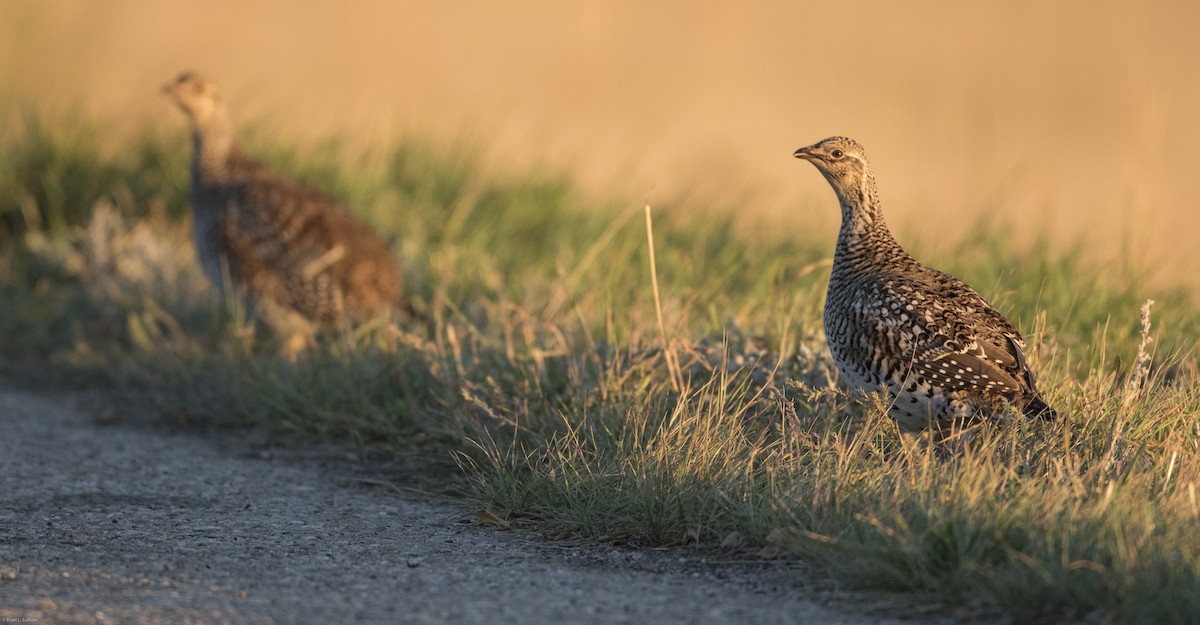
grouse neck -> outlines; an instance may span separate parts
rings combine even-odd
[[[837,242],[837,254],[842,258],[853,261],[869,260],[873,262],[890,259],[897,260],[908,257],[891,233],[883,217],[879,198],[873,176],[867,171],[860,184],[846,188],[836,188],[842,214],[842,221]]]
[[[221,108],[216,108],[208,118],[202,121],[197,120],[194,124],[193,131],[194,154],[193,165],[195,175],[206,182],[218,182],[225,172],[226,164],[231,154],[236,150],[234,132],[231,124]]]

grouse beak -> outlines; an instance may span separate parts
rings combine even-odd
[[[804,147],[796,150],[793,155],[794,157],[807,160],[811,160],[813,156],[810,151],[810,147]]]

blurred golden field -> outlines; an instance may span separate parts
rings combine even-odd
[[[0,4],[0,101],[49,111],[74,111],[120,125],[182,127],[183,121],[157,94],[157,86],[183,68],[202,68],[224,84],[234,118],[298,140],[336,135],[369,145],[413,135],[478,144],[497,169],[539,167],[572,173],[584,186],[634,200],[665,201],[682,193],[702,193],[738,210],[776,216],[787,230],[825,228],[832,239],[837,218],[832,194],[815,170],[790,158],[794,149],[833,134],[852,135],[869,148],[892,221],[906,241],[919,240],[926,250],[960,236],[986,213],[1027,241],[1044,234],[1065,245],[1085,235],[1105,258],[1120,254],[1155,268],[1156,279],[1196,282],[1200,271],[1200,246],[1193,244],[1200,226],[1200,120],[1200,37],[1200,4],[1193,2],[871,2],[631,2],[585,3],[515,0],[500,3],[440,2],[174,2],[7,0]]]
[[[1200,3],[797,3],[775,0],[736,7],[700,2],[353,3],[0,0],[0,374],[114,394],[115,414],[151,412],[150,420],[345,445],[411,473],[506,523],[528,523],[544,536],[635,546],[694,545],[718,556],[798,559],[796,587],[813,588],[809,571],[829,571],[840,585],[904,592],[964,615],[997,612],[1011,622],[1192,623],[1200,612],[1200,250],[1196,239],[1200,92]],[[812,166],[792,159],[794,149],[833,134],[851,135],[868,146],[896,235],[916,256],[971,283],[1024,333],[1038,384],[1059,420],[979,425],[952,448],[900,438],[881,393],[862,399],[840,387],[822,329],[822,308],[838,215],[834,195]],[[335,194],[388,239],[405,275],[405,292],[432,323],[371,323],[324,335],[301,358],[288,359],[237,298],[221,298],[196,262],[187,208],[188,153],[184,119],[159,95],[159,86],[187,67],[219,79],[255,156]]]

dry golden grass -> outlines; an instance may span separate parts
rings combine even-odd
[[[662,545],[696,542],[714,554],[721,544],[737,557],[801,557],[847,583],[915,593],[917,600],[1003,612],[1014,621],[1193,622],[1200,611],[1200,376],[1195,357],[1200,316],[1181,290],[1152,288],[1127,266],[1088,263],[1054,245],[1026,253],[984,223],[976,226],[986,244],[963,243],[933,262],[976,286],[1025,332],[1040,386],[1063,419],[982,428],[952,456],[898,436],[880,395],[861,403],[838,389],[820,328],[831,238],[812,227],[767,242],[736,233],[743,215],[713,218],[703,199],[668,201],[644,225],[636,218],[644,205],[591,199],[560,178],[538,174],[493,177],[466,152],[403,142],[383,158],[259,140],[249,146],[285,174],[328,188],[393,240],[415,302],[434,316],[433,328],[366,326],[328,337],[297,361],[285,360],[234,304],[225,310],[193,257],[185,194],[188,158],[183,130],[168,134],[149,129],[105,153],[94,140],[120,131],[47,117],[0,130],[0,239],[0,372],[110,389],[167,423],[192,418],[201,424],[254,425],[327,443],[361,444],[413,461],[414,480],[466,486],[489,518],[536,523],[549,536]]]
[[[183,67],[203,67],[227,85],[235,115],[279,131],[358,138],[369,144],[409,133],[488,145],[492,163],[573,171],[584,185],[655,202],[684,189],[729,200],[755,189],[754,205],[780,214],[786,225],[834,228],[836,214],[823,180],[790,159],[791,149],[832,134],[850,134],[864,142],[875,161],[892,220],[930,248],[943,233],[956,240],[976,214],[1003,208],[996,221],[1013,224],[1021,240],[1045,233],[1061,243],[1084,233],[1104,244],[1099,255],[1123,254],[1154,267],[1168,280],[1200,275],[1200,252],[1189,242],[1200,223],[1195,206],[1200,186],[1193,146],[1200,142],[1200,82],[1194,79],[1200,40],[1193,36],[1200,5],[1182,0],[1151,3],[1092,2],[1084,9],[1065,3],[1025,2],[986,4],[936,0],[919,4],[762,2],[753,6],[684,2],[581,4],[528,0],[473,4],[371,0],[352,4],[265,2],[147,3],[10,0],[0,5],[0,83],[4,96],[44,110],[80,106],[96,116],[179,123],[154,93],[157,85]],[[801,197],[818,197],[830,210],[797,215]]]

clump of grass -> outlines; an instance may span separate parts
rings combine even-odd
[[[931,446],[902,439],[887,419],[882,400],[863,412],[832,390],[779,381],[754,391],[744,372],[714,375],[676,394],[658,370],[623,394],[628,377],[611,379],[605,401],[577,406],[561,417],[571,428],[532,448],[483,441],[483,459],[471,461],[479,497],[496,513],[535,516],[552,535],[570,533],[643,543],[721,543],[734,534],[767,551],[797,554],[826,566],[840,578],[864,586],[914,592],[936,601],[995,602],[1020,619],[1108,610],[1127,622],[1186,622],[1196,614],[1196,593],[1200,588],[1200,512],[1195,497],[1200,468],[1196,453],[1200,396],[1193,377],[1183,384],[1154,380],[1155,389],[1128,410],[1105,378],[1084,379],[1064,411],[1068,418],[1051,425],[1021,422],[977,431],[959,455],[945,459]]]
[[[434,329],[378,325],[327,338],[298,362],[287,362],[232,309],[223,309],[193,259],[182,192],[186,179],[187,138],[152,131],[130,140],[135,149],[106,153],[95,140],[70,139],[27,121],[1,130],[0,195],[0,352],[9,362],[46,364],[72,383],[115,384],[151,397],[165,410],[207,411],[205,422],[263,426],[308,440],[384,447],[428,459],[428,470],[458,471],[473,501],[501,516],[539,524],[548,534],[643,544],[696,543],[744,557],[800,557],[825,567],[847,583],[908,592],[941,602],[990,602],[1020,620],[1104,612],[1128,622],[1193,620],[1199,610],[1200,380],[1191,341],[1200,330],[1200,317],[1183,290],[1144,293],[1136,281],[1100,281],[1101,269],[1076,253],[1020,252],[1001,235],[955,256],[954,268],[1026,329],[1041,386],[1064,418],[1051,424],[1017,422],[972,432],[955,456],[899,435],[885,415],[883,397],[861,402],[838,390],[821,331],[821,308],[832,232],[764,242],[739,233],[738,221],[684,202],[655,208],[652,230],[640,203],[587,199],[559,176],[500,178],[486,173],[466,150],[406,143],[370,156],[347,154],[334,141],[313,150],[258,141],[274,166],[326,186],[391,238],[415,296],[435,317]],[[1151,334],[1149,310],[1137,311],[1150,294],[1159,302]]]

